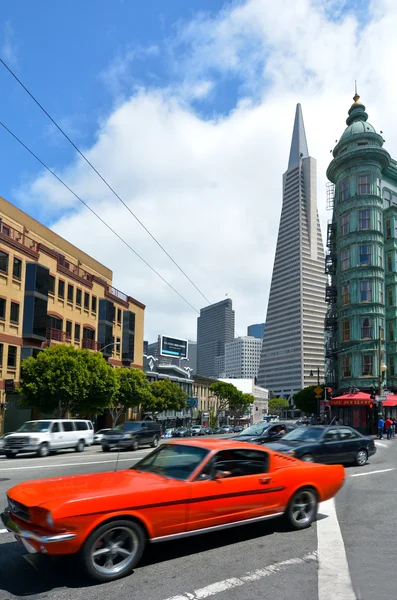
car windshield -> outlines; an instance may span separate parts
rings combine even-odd
[[[321,428],[315,428],[307,427],[305,428],[299,428],[294,430],[287,434],[283,437],[283,441],[296,441],[313,442],[319,440],[323,435],[325,431]]]
[[[48,431],[51,425],[51,421],[29,421],[31,422],[27,422],[23,425],[16,431],[20,432],[44,432]]]
[[[250,426],[239,433],[240,436],[253,435],[261,435],[269,426],[269,424],[265,423],[258,423]]]
[[[210,451],[204,448],[179,444],[178,445],[164,444],[132,467],[131,470],[143,471],[161,475],[167,477],[182,480],[187,480],[200,464]]]
[[[115,427],[115,430],[124,431],[126,431],[137,430],[141,428],[141,424],[137,422],[133,423],[126,423],[119,425]]]

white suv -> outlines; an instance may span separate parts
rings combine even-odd
[[[13,458],[20,453],[36,453],[37,456],[42,457],[46,456],[50,453],[56,453],[57,450],[71,448],[78,452],[83,452],[85,447],[93,444],[94,436],[93,426],[91,421],[79,419],[47,419],[45,420],[28,421],[16,432],[7,436],[4,440],[2,451],[7,458]]]

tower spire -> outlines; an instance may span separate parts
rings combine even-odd
[[[360,98],[360,97],[357,92],[357,82],[355,79],[355,94],[353,98],[354,102],[356,102],[357,103]]]
[[[298,102],[296,109],[290,153],[289,157],[288,170],[292,167],[297,164],[300,158],[305,158],[309,156],[309,154],[306,137],[303,119],[301,106]]]

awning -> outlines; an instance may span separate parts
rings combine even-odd
[[[369,406],[373,401],[368,393],[363,392],[359,392],[354,394],[345,394],[341,396],[337,397],[331,398],[328,403],[331,406]]]
[[[397,395],[391,395],[393,396],[388,396],[386,400],[382,403],[382,407],[393,407],[397,406]]]

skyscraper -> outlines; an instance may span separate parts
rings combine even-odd
[[[257,324],[253,324],[248,326],[247,329],[247,336],[249,336],[254,337],[259,339],[263,339],[264,335],[265,327],[266,323],[261,323]]]
[[[239,337],[225,344],[225,377],[242,378],[256,378],[258,373],[262,343],[262,339],[249,336]]]
[[[316,160],[309,155],[301,107],[297,104],[288,167],[283,176],[283,203],[271,284],[258,380],[258,384],[278,395],[290,399],[295,392],[306,386],[317,383],[317,368],[322,380],[324,369],[324,319],[326,308],[324,294],[326,279],[324,272],[324,252],[317,208],[317,191]]]
[[[235,314],[232,308],[232,301],[230,298],[208,306],[200,310],[200,315],[197,320],[197,374],[209,377],[219,377],[224,371],[225,343],[229,342],[234,339],[235,323]]]

